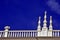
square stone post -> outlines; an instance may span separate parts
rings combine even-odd
[[[4,29],[5,27],[4,33],[4,37],[7,37],[8,36],[8,32],[10,28],[10,26],[5,26]]]

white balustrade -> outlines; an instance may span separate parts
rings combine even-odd
[[[60,30],[53,30],[53,37],[60,37]]]
[[[29,30],[25,30],[27,31],[21,30],[23,31],[19,30],[20,31],[16,30],[12,31],[10,30],[8,33],[8,37],[36,37],[37,35],[36,36],[37,32],[36,30],[30,30],[32,31]]]
[[[8,31],[8,35],[7,33],[8,36],[6,37],[37,37],[37,31],[35,30],[12,30]],[[52,36],[55,37],[60,37],[60,30],[53,30],[52,32]],[[5,36],[5,31],[0,31],[0,37],[5,37],[4,34]]]
[[[0,37],[4,37],[4,31],[0,31]]]

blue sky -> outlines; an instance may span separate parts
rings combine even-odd
[[[48,20],[47,26],[49,26],[49,16],[52,16],[53,18],[53,29],[60,29],[60,1],[58,0],[0,0],[0,30],[3,30],[6,25],[10,26],[10,29],[13,30],[36,30],[37,28],[38,17],[41,16],[41,23],[42,21],[41,26],[43,25],[43,19],[45,9],[47,12],[47,22]]]

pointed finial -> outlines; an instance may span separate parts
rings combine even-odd
[[[52,23],[52,16],[50,16],[50,23]]]
[[[41,17],[39,15],[38,26],[37,30],[40,31],[41,31],[41,24],[40,26],[41,22],[40,21]]]
[[[44,19],[43,23],[43,27],[46,28],[47,26],[47,19],[46,21],[47,16],[46,15],[47,11],[45,11]]]
[[[38,23],[40,23],[40,21],[41,17],[39,15],[39,19]]]
[[[46,18],[47,11],[45,11],[45,15],[44,18]]]
[[[41,19],[40,15],[39,17],[39,21]]]
[[[52,16],[50,16],[50,20],[52,20]]]
[[[48,11],[45,11],[45,16],[47,12]]]
[[[50,16],[50,21],[49,30],[52,30],[52,16]]]

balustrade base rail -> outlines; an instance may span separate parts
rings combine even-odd
[[[26,37],[28,38],[24,37],[23,38],[21,37],[17,37],[19,38],[15,37],[17,38],[13,37],[8,37],[4,38],[6,37],[1,37],[0,40],[58,40],[56,39],[60,40],[60,37]]]

